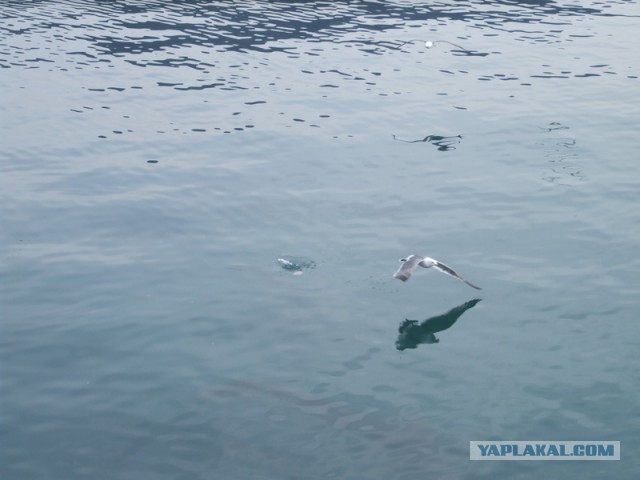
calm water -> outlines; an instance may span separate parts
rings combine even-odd
[[[379,2],[21,1],[0,0],[0,281],[1,337],[0,479],[52,479],[328,479],[632,479],[640,469],[639,241],[640,5],[630,1]],[[620,440],[620,462],[469,462],[469,440]],[[484,288],[480,292],[430,269],[418,271],[407,284],[391,278],[400,257],[413,253],[434,256]]]

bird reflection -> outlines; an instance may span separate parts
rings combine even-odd
[[[443,331],[451,327],[465,311],[475,306],[482,299],[473,299],[454,308],[444,314],[429,318],[420,323],[416,320],[405,319],[400,325],[398,338],[396,341],[396,348],[401,351],[405,349],[415,349],[420,344],[427,344],[438,343],[439,339],[435,337],[435,333]]]
[[[407,143],[424,143],[428,142],[434,144],[439,151],[444,151],[455,150],[455,145],[459,144],[462,137],[462,135],[451,136],[429,135],[421,139],[413,140],[404,140],[396,137],[396,135],[392,135],[394,140],[401,141]]]

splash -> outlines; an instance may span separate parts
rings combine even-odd
[[[313,269],[316,267],[316,263],[312,260],[305,257],[286,256],[277,259],[276,261],[279,263],[282,269],[292,272],[293,275],[298,276],[302,275],[304,270],[309,269]]]

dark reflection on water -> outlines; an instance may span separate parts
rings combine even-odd
[[[428,318],[420,323],[416,320],[405,319],[400,325],[398,338],[396,341],[396,348],[401,351],[407,349],[413,349],[422,344],[427,344],[438,343],[439,339],[434,334],[446,330],[453,326],[463,313],[475,306],[482,299],[473,299],[450,310],[443,314]]]
[[[407,143],[431,143],[435,145],[439,151],[448,151],[456,149],[455,145],[459,144],[461,139],[462,139],[462,135],[450,136],[433,135],[429,135],[421,139],[413,140],[406,140],[398,138],[396,135],[392,135],[393,139],[399,141]]]

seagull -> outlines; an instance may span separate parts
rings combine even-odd
[[[416,255],[411,255],[405,258],[399,260],[403,263],[393,277],[406,282],[410,277],[419,264],[421,267],[428,268],[433,267],[442,272],[458,279],[464,282],[471,287],[480,291],[481,288],[469,282],[452,269],[440,262],[432,258]]]
[[[445,43],[457,48],[461,50],[466,52],[470,52],[469,50],[457,44],[444,40],[431,41],[429,40],[426,41],[418,39],[413,39],[404,41],[396,48],[400,48],[405,45],[416,42],[423,42],[425,48],[429,49],[433,48],[436,44],[441,43]]]

